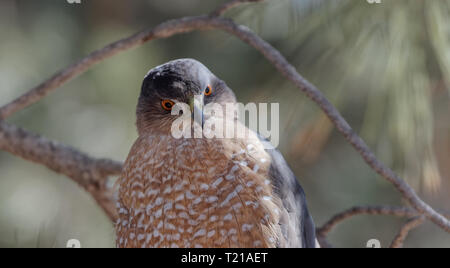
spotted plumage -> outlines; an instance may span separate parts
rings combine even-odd
[[[303,191],[278,150],[264,150],[263,141],[251,130],[245,138],[176,138],[171,135],[171,125],[177,117],[160,108],[162,100],[188,103],[193,95],[204,94],[205,89],[211,89],[204,97],[203,104],[236,102],[233,92],[220,80],[199,62],[189,59],[183,59],[170,62],[152,69],[144,80],[137,110],[137,124],[139,135],[129,154],[120,179],[119,196],[117,207],[120,217],[116,224],[117,247],[303,247],[313,247],[315,239],[313,223],[307,209]],[[231,120],[238,128],[246,128],[235,120]]]

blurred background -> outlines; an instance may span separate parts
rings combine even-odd
[[[408,180],[425,200],[435,207],[450,211],[450,0],[431,1],[383,0],[381,4],[370,4],[364,0],[272,0],[261,3],[242,6],[227,13],[238,22],[248,26],[280,50],[302,75],[319,87],[383,161]],[[393,187],[374,173],[336,131],[322,112],[291,83],[287,81],[257,52],[232,36],[216,31],[192,33],[156,41],[106,60],[36,104],[14,115],[8,121],[96,156],[124,160],[137,135],[135,128],[135,109],[142,79],[150,68],[176,58],[187,57],[198,59],[229,84],[241,102],[280,102],[281,139],[279,148],[287,159],[306,191],[310,209],[317,226],[321,225],[335,213],[355,205],[387,204],[402,205],[403,201]],[[82,4],[69,4],[64,0],[1,0],[0,5],[0,105],[5,104],[66,66],[109,43],[172,18],[207,13],[224,1],[176,0],[81,0]],[[0,151],[0,247],[65,247],[67,240],[74,238],[80,240],[83,247],[114,247],[113,225],[89,195],[68,178]],[[357,216],[341,224],[331,233],[329,240],[335,247],[365,247],[367,240],[377,237],[386,248],[405,220],[386,216]],[[450,247],[450,235],[428,223],[412,232],[406,241],[405,247]]]

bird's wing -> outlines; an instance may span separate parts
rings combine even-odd
[[[281,229],[284,237],[284,241],[280,241],[280,246],[291,247],[301,247],[312,248],[316,247],[315,226],[311,216],[308,211],[306,199],[304,191],[300,184],[280,152],[275,148],[265,150],[271,156],[271,164],[269,174],[271,180],[274,187],[275,194],[282,200],[283,209],[280,221]],[[268,141],[260,137],[261,142],[267,144]]]

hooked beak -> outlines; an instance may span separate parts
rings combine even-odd
[[[197,123],[203,128],[204,123],[203,104],[203,96],[197,95],[198,96],[194,96],[189,99],[189,104],[193,121]]]

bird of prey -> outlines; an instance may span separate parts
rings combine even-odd
[[[213,102],[223,106],[228,103],[236,103],[235,95],[229,87],[200,62],[192,59],[178,59],[156,67],[149,72],[144,79],[137,107],[137,127],[139,136],[132,147],[119,180],[118,200],[117,205],[119,216],[116,226],[116,247],[157,247],[208,248],[231,247],[249,248],[268,247],[315,247],[315,228],[307,207],[304,191],[279,151],[263,147],[265,140],[252,131],[244,138],[196,138],[174,137],[171,126],[183,113],[174,114],[172,110],[178,104],[187,104],[193,121],[202,126],[206,120],[215,120],[216,115],[205,116],[203,108]],[[195,96],[200,96],[200,101],[194,101]],[[246,127],[237,123],[242,129]]]

